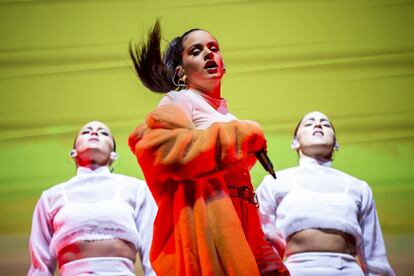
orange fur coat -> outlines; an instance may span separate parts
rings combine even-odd
[[[149,114],[145,122],[134,130],[129,137],[129,145],[136,157],[144,173],[146,180],[159,208],[154,225],[154,234],[150,257],[154,269],[158,275],[260,275],[257,264],[229,195],[224,176],[228,169],[243,162],[254,164],[255,159],[251,157],[266,144],[259,124],[249,121],[234,121],[226,123],[215,123],[206,129],[197,129],[181,109],[173,105],[162,105]]]

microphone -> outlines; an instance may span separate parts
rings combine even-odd
[[[272,175],[274,179],[276,179],[276,175],[274,169],[273,170],[273,165],[269,158],[265,149],[263,149],[255,153],[257,158],[263,167],[268,173]]]

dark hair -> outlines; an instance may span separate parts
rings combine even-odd
[[[135,70],[143,85],[154,92],[166,93],[172,90],[183,88],[176,85],[177,80],[172,81],[175,76],[175,71],[177,66],[182,65],[182,43],[188,34],[199,29],[192,29],[187,31],[182,35],[173,39],[169,44],[166,50],[161,55],[161,49],[160,45],[161,37],[160,19],[157,19],[152,29],[148,34],[148,40],[133,47],[131,42],[129,48],[129,53],[134,65]]]

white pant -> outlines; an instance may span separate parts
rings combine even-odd
[[[291,276],[354,276],[363,276],[364,274],[357,262],[355,257],[347,254],[326,252],[308,252],[304,253],[300,253],[291,255],[286,259],[285,264],[290,272]]]
[[[135,276],[134,269],[134,263],[130,259],[119,257],[96,257],[92,258],[87,258],[81,259],[71,262],[64,264],[60,269],[60,276],[69,276],[100,275],[104,276],[108,275],[115,276]]]

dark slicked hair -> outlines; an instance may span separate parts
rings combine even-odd
[[[166,50],[162,54],[160,45],[161,39],[161,32],[160,21],[158,18],[153,27],[148,34],[147,41],[134,46],[130,42],[129,49],[129,53],[134,65],[135,70],[143,85],[154,92],[163,93],[182,88],[176,85],[177,81],[172,79],[175,78],[175,71],[177,66],[182,65],[182,43],[186,36],[192,32],[200,29],[192,29],[186,32],[182,35],[173,39],[169,44]]]

